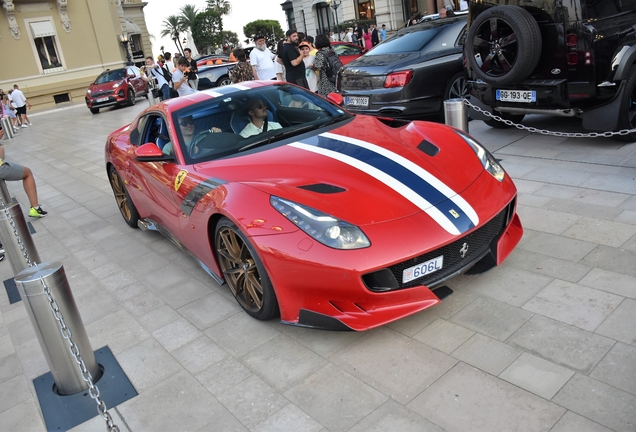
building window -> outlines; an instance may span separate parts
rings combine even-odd
[[[291,0],[288,0],[281,4],[281,6],[286,16],[287,26],[288,24],[288,29],[293,29],[297,28],[296,25],[294,13],[293,4]]]
[[[332,25],[331,18],[331,9],[327,3],[320,3],[316,5],[317,25],[316,34],[326,34],[328,35],[331,30]]]
[[[359,20],[370,20],[375,18],[375,11],[374,0],[356,0],[357,6],[357,12]]]
[[[29,24],[36,54],[43,73],[46,74],[64,71],[59,46],[56,39],[56,32],[51,20],[45,20],[41,21],[35,21],[29,22]]]

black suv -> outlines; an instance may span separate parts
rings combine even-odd
[[[582,118],[584,128],[590,130],[611,131],[636,127],[636,0],[485,0],[470,2],[468,36],[464,47],[465,63],[470,77],[471,101],[517,123],[526,114],[538,113]],[[507,127],[503,124],[476,114],[472,110],[471,116],[484,120],[493,127]],[[634,141],[636,133],[617,138]]]

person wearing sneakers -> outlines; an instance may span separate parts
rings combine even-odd
[[[11,98],[13,101],[16,108],[16,114],[20,119],[23,128],[27,127],[32,125],[27,115],[27,106],[31,109],[31,104],[29,103],[17,84],[16,84],[12,93],[11,94]]]
[[[48,212],[44,211],[38,203],[37,190],[35,180],[31,170],[28,168],[12,162],[10,163],[5,161],[4,147],[0,146],[0,179],[10,181],[23,181],[23,187],[26,193],[30,203],[30,208],[28,216],[35,218],[41,218],[47,215]]]

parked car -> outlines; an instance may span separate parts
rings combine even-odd
[[[233,69],[237,62],[233,62],[231,63],[226,63],[204,66],[200,66],[198,69],[198,76],[199,80],[198,87],[199,90],[204,90],[231,84],[231,80],[228,73]]]
[[[197,58],[197,66],[200,67],[208,65],[208,63],[213,64],[217,61],[219,60],[224,63],[229,61],[229,57],[227,55],[221,54],[210,54],[212,55],[207,55]]]
[[[439,19],[407,27],[403,29],[342,69],[339,79],[339,86],[344,99],[344,106],[351,111],[373,115],[407,119],[420,119],[433,115],[443,116],[443,101],[450,98],[461,97],[466,94],[465,80],[467,76],[463,66],[463,56],[462,52],[466,31],[466,16]]]
[[[485,0],[478,2],[470,2],[468,42],[465,47],[466,58],[471,77],[473,101],[505,118],[518,122],[527,114],[535,113],[582,118],[583,127],[590,130],[611,131],[636,127],[636,38],[636,1],[596,0],[526,0],[522,2],[503,0]],[[494,127],[508,127],[504,124],[488,119],[488,124]],[[636,134],[617,137],[632,141],[636,140]]]
[[[107,70],[101,73],[86,91],[85,100],[87,106],[93,114],[97,114],[101,108],[118,105],[134,105],[136,101],[136,96],[146,95],[148,91],[147,84],[141,77],[139,68],[132,66],[128,66],[120,69]]]
[[[338,56],[343,65],[347,64],[363,55],[367,51],[359,45],[347,42],[341,41],[334,41],[336,42],[331,42],[331,46]]]
[[[190,254],[220,284],[226,283],[240,306],[255,319],[266,320],[280,315],[281,322],[308,327],[348,330],[367,330],[433,306],[453,291],[443,285],[446,280],[478,264],[481,271],[502,262],[519,242],[523,232],[516,210],[516,187],[494,157],[471,136],[441,124],[403,121],[352,114],[312,92],[288,83],[250,81],[167,101],[147,108],[130,124],[109,135],[105,150],[107,170],[118,208],[128,226],[159,231]],[[264,123],[262,134],[251,122],[248,113],[256,110]],[[255,135],[244,134],[249,124]],[[338,103],[339,94],[329,96]]]

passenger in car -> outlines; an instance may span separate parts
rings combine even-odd
[[[281,129],[282,127],[279,123],[268,121],[267,107],[263,101],[259,99],[254,99],[250,104],[248,110],[248,114],[252,120],[243,129],[239,134],[244,138],[245,138],[265,132],[269,130]]]

